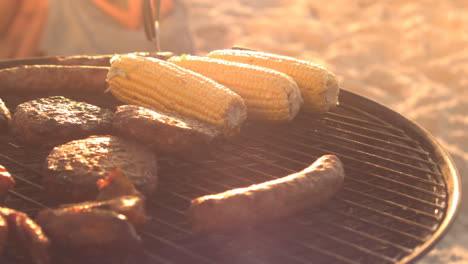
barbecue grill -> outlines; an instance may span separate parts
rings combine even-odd
[[[143,239],[142,247],[124,259],[87,259],[87,263],[301,263],[410,263],[427,253],[445,233],[455,216],[460,200],[460,179],[453,162],[449,156],[425,130],[397,113],[377,103],[343,89],[340,95],[340,105],[331,112],[321,115],[301,114],[289,124],[247,124],[239,138],[216,147],[213,155],[188,162],[161,156],[159,192],[147,198],[147,209],[152,221],[139,232]],[[323,154],[335,154],[343,161],[346,177],[343,189],[330,201],[319,208],[310,208],[290,217],[253,228],[213,234],[197,234],[192,232],[185,213],[191,198],[245,186],[283,176],[302,170]],[[42,167],[49,150],[41,147],[33,148],[21,145],[7,134],[0,139],[0,162],[16,177],[17,185],[7,199],[6,206],[23,211],[34,217],[38,210],[57,205],[44,197],[41,182]],[[77,100],[81,100],[107,107],[113,107],[118,103],[109,95],[61,94]],[[11,95],[1,95],[11,110],[17,104],[47,94]],[[0,263],[29,263],[27,259],[13,249],[7,251]],[[78,263],[82,261],[56,252],[55,263]]]

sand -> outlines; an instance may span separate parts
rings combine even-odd
[[[468,182],[463,177],[468,171],[468,63],[468,1],[456,0],[449,1],[361,0],[333,0],[321,1],[299,0],[235,0],[231,1],[211,0],[186,1],[191,13],[191,23],[199,55],[205,54],[209,51],[239,45],[313,61],[324,65],[338,76],[343,88],[367,97],[387,106],[419,124],[435,137],[451,155],[462,177],[463,187],[467,190]],[[451,230],[437,246],[418,263],[430,264],[445,263],[468,263],[468,205],[464,203]]]

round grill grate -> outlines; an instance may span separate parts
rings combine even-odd
[[[93,263],[306,263],[407,263],[422,255],[441,237],[454,217],[459,201],[459,177],[449,157],[425,131],[396,113],[376,103],[344,90],[340,96],[340,105],[332,112],[319,116],[301,114],[291,123],[280,125],[248,124],[239,138],[217,148],[212,158],[204,158],[191,162],[183,162],[162,156],[159,192],[148,199],[148,211],[152,219],[140,233],[144,241],[142,249],[125,260],[106,259],[86,260]],[[301,170],[323,154],[335,154],[344,162],[346,177],[344,188],[329,202],[321,208],[311,208],[291,217],[276,222],[266,223],[253,229],[210,235],[192,233],[185,213],[191,199],[199,196],[245,186],[283,176]],[[33,149],[20,145],[7,135],[0,140],[0,163],[7,167],[19,182],[6,201],[7,206],[35,215],[41,208],[55,205],[43,197],[40,180],[43,162],[48,153],[48,149]],[[71,98],[113,108],[116,102],[107,96],[83,95],[70,94]],[[11,95],[3,98],[10,107],[40,95],[17,96]],[[1,263],[29,263],[20,255],[9,252]],[[57,256],[57,263],[81,263],[66,256]]]

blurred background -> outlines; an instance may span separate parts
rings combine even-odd
[[[463,187],[467,191],[468,182],[464,177],[468,170],[468,57],[468,0],[410,0],[329,0],[325,1],[297,0],[234,0],[230,1],[214,0],[193,0],[189,1],[162,1],[169,3],[168,11],[164,13],[161,28],[164,40],[163,50],[181,46],[177,52],[204,54],[212,50],[239,45],[307,60],[322,64],[337,75],[343,88],[367,97],[387,106],[419,124],[435,137],[452,156],[462,177]],[[6,58],[45,55],[59,55],[58,51],[45,45],[45,32],[54,26],[40,10],[48,10],[46,3],[85,2],[84,0],[23,0],[19,1],[3,0],[0,7],[0,19],[11,20],[6,8],[15,8],[24,14],[34,15],[40,25],[19,23],[21,29],[12,40],[7,37],[15,34],[0,23],[0,58]],[[463,202],[457,220],[443,240],[421,263],[468,263],[468,206]],[[107,7],[108,14],[126,30],[137,32],[135,42],[147,44],[140,24],[125,24],[129,21],[118,20],[115,11],[112,15]],[[53,34],[46,37],[54,42],[67,47],[63,34]],[[128,15],[142,15],[129,12],[128,3],[142,2],[136,1],[116,1]],[[79,51],[86,54],[114,52],[110,50],[91,49]],[[87,0],[105,11],[105,1]],[[8,7],[20,3],[32,2],[29,8]],[[108,43],[116,43],[124,35],[115,35]],[[75,50],[69,50],[61,54],[80,53]],[[21,47],[20,43],[33,43],[28,47]],[[134,47],[129,47],[130,51],[142,51]],[[83,22],[82,27],[95,24]]]

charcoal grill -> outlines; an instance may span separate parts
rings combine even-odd
[[[102,259],[85,260],[89,263],[301,263],[410,263],[427,253],[446,232],[456,213],[460,199],[460,178],[450,157],[425,130],[397,113],[377,103],[343,89],[340,96],[340,105],[332,112],[322,115],[300,114],[293,122],[283,125],[261,124],[248,124],[238,139],[218,147],[212,157],[204,157],[191,162],[176,160],[170,157],[161,157],[161,166],[159,192],[148,198],[148,211],[152,219],[140,232],[143,239],[142,248],[125,259],[114,260]],[[191,232],[185,213],[191,199],[206,194],[215,193],[280,177],[303,169],[323,154],[336,154],[344,163],[346,174],[344,188],[329,202],[320,208],[311,208],[283,220],[264,224],[256,228],[216,234],[195,234]],[[7,135],[1,137],[0,150],[0,164],[4,164],[19,182],[7,199],[6,205],[34,216],[42,208],[56,205],[43,197],[43,188],[40,183],[42,166],[49,149],[24,147]],[[71,98],[82,100],[108,107],[114,107],[117,102],[107,95],[66,94]],[[45,94],[1,95],[11,109],[19,103]],[[19,253],[9,250],[1,263],[30,263]],[[57,253],[56,263],[81,263],[81,261]]]

